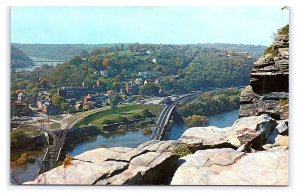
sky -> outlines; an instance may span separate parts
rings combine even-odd
[[[283,10],[279,7],[125,7],[52,7],[41,7],[29,6],[19,7],[11,7],[11,43],[25,43],[64,44],[91,44],[114,43],[131,43],[182,44],[211,43],[228,43],[243,44],[270,45],[274,39],[272,37],[277,29],[289,23],[289,14],[288,10]]]

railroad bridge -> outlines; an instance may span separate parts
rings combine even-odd
[[[43,124],[41,124],[41,132],[46,133],[48,134],[49,138],[48,142],[48,146],[46,149],[45,155],[44,156],[42,160],[42,163],[41,168],[38,174],[38,175],[50,170],[54,168],[57,164],[60,159],[61,152],[65,143],[65,141],[68,130],[67,128],[61,130],[58,136],[51,130],[47,129],[47,127]]]
[[[172,102],[166,104],[166,105],[162,110],[159,115],[156,121],[156,128],[154,132],[152,134],[150,138],[152,140],[161,140],[163,134],[167,127],[169,119],[170,119],[172,113],[177,106],[181,103],[183,103],[191,100],[197,97],[202,92],[194,92],[196,93],[192,93],[185,95],[184,95],[178,98]]]

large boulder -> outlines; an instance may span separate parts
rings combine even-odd
[[[288,185],[288,150],[270,151],[264,151],[253,153],[244,153],[228,148],[221,149],[216,149],[200,150],[193,154],[181,158],[177,161],[180,165],[172,178],[171,185]]]
[[[162,153],[154,152],[148,152],[132,159],[129,164],[128,169],[121,173],[112,177],[101,180],[96,183],[96,185],[142,185],[142,184],[146,185],[165,184],[169,184],[172,176],[176,169],[176,162],[178,158],[177,156],[169,152]]]
[[[231,128],[230,127],[224,128],[220,128],[213,126],[210,126],[206,127],[196,127],[190,128],[184,132],[182,136],[180,137],[179,141],[183,143],[187,143],[189,147],[189,149],[193,152],[200,149],[220,148],[233,147],[237,147],[233,144],[236,143],[236,138],[230,137],[228,137],[230,132],[231,132]]]
[[[265,144],[267,139],[271,132],[276,126],[277,122],[268,115],[264,114],[259,116],[254,116],[241,118],[236,121],[235,122],[232,127],[220,128],[214,126],[202,127],[194,127],[186,130],[180,138],[179,141],[180,142],[188,144],[189,149],[193,152],[199,150],[217,148],[232,148],[236,149],[240,147],[245,144],[255,149],[260,149]]]
[[[151,141],[134,148],[119,147],[107,148],[100,148],[86,152],[74,157],[70,164],[64,164],[40,175],[32,182],[28,182],[23,184],[47,184],[60,185],[64,184],[77,185],[96,185],[113,184],[117,185],[128,184],[169,184],[172,177],[175,171],[178,158],[178,156],[171,151],[174,142],[170,141]]]
[[[236,146],[240,146],[244,144],[251,145],[252,148],[257,149],[261,149],[261,146],[264,145],[272,130],[276,127],[277,123],[277,122],[268,115],[266,114],[262,114],[264,115],[256,116],[246,117],[238,119],[233,125],[231,129],[231,134],[234,134],[231,136],[238,139],[234,141],[239,141],[234,145]]]
[[[128,163],[124,162],[106,161],[108,162],[91,162],[84,160],[74,160],[71,164],[65,167],[64,166],[60,166],[38,176],[31,184],[40,184],[63,185],[91,185],[95,184],[98,180],[103,178],[107,178],[115,174],[125,170],[128,166]]]

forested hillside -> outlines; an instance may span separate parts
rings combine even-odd
[[[94,49],[90,51],[83,51],[80,55],[72,57],[67,63],[61,64],[55,67],[45,66],[30,73],[19,73],[13,76],[14,88],[21,89],[36,85],[36,76],[39,75],[39,81],[43,81],[44,85],[49,88],[54,88],[64,86],[83,86],[90,87],[97,86],[103,90],[129,91],[133,94],[157,95],[161,92],[166,95],[177,93],[185,93],[196,90],[202,90],[245,85],[249,83],[249,77],[253,62],[256,60],[249,52],[238,50],[221,50],[213,48],[204,48],[199,45],[183,45],[129,44],[119,44],[112,47],[103,47]]]
[[[33,63],[31,58],[29,57],[23,52],[17,48],[13,47],[11,47],[11,68],[23,68],[33,66]]]
[[[74,56],[82,54],[97,48],[102,48],[106,47],[108,48],[115,47],[116,45],[120,46],[127,47],[134,44],[94,44],[26,44],[12,43],[12,47],[13,46],[17,48],[26,53],[30,57],[46,59],[53,60],[68,60]],[[195,44],[189,45],[195,47],[210,48],[214,48],[222,50],[231,50],[244,51],[250,53],[254,58],[258,58],[261,55],[265,48],[265,46],[257,45],[233,44],[221,43],[205,43],[201,44]],[[150,44],[156,47],[160,45]]]

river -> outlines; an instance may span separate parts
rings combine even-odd
[[[98,136],[93,139],[89,140],[76,144],[72,150],[67,153],[71,156],[75,156],[84,152],[90,150],[101,147],[114,147],[118,146],[129,147],[136,147],[140,144],[145,142],[149,140],[150,135],[146,135],[142,133],[142,131],[138,129],[138,130],[123,132],[113,132],[112,134],[106,135],[99,134]],[[37,161],[34,163],[29,163],[21,165],[16,165],[15,160],[20,157],[21,153],[12,153],[11,160],[11,179],[12,183],[21,183],[32,180],[34,179],[36,174],[38,171],[40,162],[43,156],[43,150],[39,151],[34,151],[34,154],[39,161]],[[208,125],[223,127],[231,126],[238,117],[238,110],[231,111],[214,115],[208,116],[209,120]],[[175,121],[169,132],[167,132],[165,138],[172,140],[177,140],[187,128],[183,121]],[[26,153],[32,153],[32,151]]]
[[[238,114],[239,110],[231,110],[233,111],[226,112],[208,116],[209,121],[207,126],[216,126],[221,128],[230,126],[232,125],[234,121],[238,119]],[[180,138],[180,137],[183,133],[188,128],[184,123],[183,121],[174,121],[174,123],[169,132],[166,133],[165,138],[165,139],[172,140],[176,140]]]
[[[84,141],[80,143],[76,144],[72,150],[68,152],[70,156],[75,156],[84,152],[90,150],[101,147],[114,147],[118,146],[129,147],[136,147],[140,144],[145,142],[149,140],[150,136],[151,135],[144,135],[141,130],[137,130],[133,131],[129,131],[122,133],[109,135],[105,136],[100,134],[94,139]]]

